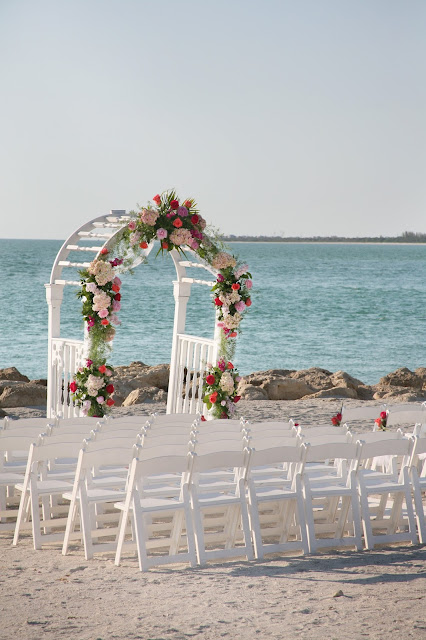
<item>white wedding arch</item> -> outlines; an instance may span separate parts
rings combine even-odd
[[[80,415],[80,407],[74,401],[70,386],[77,371],[83,366],[88,354],[87,332],[83,340],[69,339],[61,335],[61,307],[65,288],[81,286],[81,281],[66,278],[74,269],[87,270],[93,262],[113,247],[123,230],[130,226],[131,215],[122,210],[111,210],[109,214],[94,218],[76,230],[63,244],[54,262],[49,283],[45,285],[48,308],[48,363],[47,416],[60,415],[67,418]],[[210,339],[193,335],[186,331],[186,312],[192,285],[213,287],[220,271],[199,256],[198,252],[185,246],[185,252],[191,259],[174,248],[169,251],[176,270],[176,278],[173,282],[173,289],[175,306],[167,409],[167,413],[188,413],[205,412],[202,399],[203,381],[207,363],[215,363],[220,356],[221,331],[216,321]],[[136,266],[152,251],[154,244],[153,239],[140,253],[131,266]],[[200,277],[190,277],[187,268],[201,271]],[[216,307],[216,320],[219,316],[220,307]]]

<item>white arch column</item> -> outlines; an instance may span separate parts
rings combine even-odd
[[[56,376],[54,376],[54,368],[53,363],[54,357],[53,340],[60,338],[60,329],[61,307],[63,299],[64,284],[50,284],[45,284],[47,304],[48,304],[48,367],[47,404],[47,418],[53,417],[51,416],[54,404],[54,400],[53,396],[57,385]]]
[[[177,390],[179,378],[178,372],[179,364],[179,335],[185,333],[187,306],[191,292],[191,282],[173,281],[173,292],[175,303],[174,324],[171,357],[169,383],[168,390],[167,413],[176,413]]]

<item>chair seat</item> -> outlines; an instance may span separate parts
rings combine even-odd
[[[141,510],[147,512],[164,511],[181,507],[184,508],[184,503],[181,501],[173,498],[171,499],[153,498],[144,498],[139,501],[140,506]],[[124,510],[125,506],[125,502],[119,502],[114,505],[116,509]]]
[[[95,502],[112,502],[118,499],[124,498],[127,492],[120,490],[111,490],[99,488],[91,488],[87,490],[87,498],[88,502],[94,501]],[[62,496],[70,501],[72,498],[72,492],[65,492]],[[77,495],[77,500],[79,499]]]
[[[72,490],[72,484],[67,482],[52,480],[42,480],[36,482],[37,490],[38,494],[49,494],[64,493],[67,491]],[[21,483],[17,483],[14,487],[20,491],[24,491],[24,485]]]
[[[208,494],[204,494],[198,495],[197,500],[199,506],[223,506],[231,504],[237,504],[241,503],[241,498],[237,496],[233,495],[217,493]]]
[[[0,486],[5,486],[14,485],[19,482],[22,481],[22,475],[15,473],[10,472],[6,472],[4,473],[0,473]]]
[[[347,484],[343,481],[339,481],[335,479],[328,479],[324,482],[319,481],[314,483],[310,483],[310,491],[313,497],[317,495],[324,496],[331,496],[335,495],[337,496],[350,495],[353,490],[345,485]]]
[[[379,493],[392,493],[400,491],[405,491],[405,487],[399,483],[395,480],[389,479],[383,479],[377,478],[367,478],[363,483],[365,487],[369,492],[371,491]]]
[[[296,498],[297,496],[296,492],[290,489],[274,488],[261,487],[257,487],[255,491],[257,502],[270,501],[284,499],[289,499]]]

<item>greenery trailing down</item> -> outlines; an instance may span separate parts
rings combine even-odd
[[[212,289],[213,302],[216,309],[220,334],[219,357],[228,362],[235,352],[235,342],[244,313],[251,305],[252,280],[246,264],[240,264],[235,256],[229,253],[219,233],[213,228],[206,228],[206,222],[199,213],[193,199],[186,199],[181,205],[176,193],[172,190],[153,197],[153,203],[129,213],[128,221],[110,243],[102,249],[88,268],[80,272],[81,288],[77,295],[82,300],[82,313],[87,329],[86,340],[88,345],[86,366],[79,369],[72,384],[74,399],[82,408],[83,414],[101,416],[115,403],[111,396],[114,391],[113,385],[107,383],[105,376],[113,368],[106,363],[115,333],[115,328],[120,322],[117,315],[121,307],[121,281],[117,274],[126,271],[131,271],[134,266],[144,261],[151,245],[156,240],[161,241],[157,255],[175,250],[185,257],[188,248],[196,254],[217,273],[217,280]],[[223,388],[219,397],[222,404],[225,400],[225,392]],[[229,417],[222,408],[220,417]],[[231,409],[226,411],[231,412],[234,403],[229,399]],[[225,377],[230,387],[228,371]]]

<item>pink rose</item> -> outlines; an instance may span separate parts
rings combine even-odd
[[[122,283],[121,279],[117,276],[112,280],[113,284],[120,286],[122,285]]]
[[[98,396],[96,399],[96,400],[98,403],[99,404],[103,404],[105,402],[105,398],[102,396]]]
[[[134,231],[136,228],[136,222],[132,220],[132,221],[129,222],[128,227],[131,231]]]
[[[112,307],[113,311],[120,311],[121,307],[121,302],[114,300],[112,303]]]
[[[98,316],[101,318],[107,318],[107,317],[109,314],[108,310],[106,309],[102,309],[98,312]]]
[[[167,237],[168,233],[166,229],[162,228],[159,228],[157,231],[157,238],[161,240]]]
[[[246,306],[245,302],[241,300],[239,302],[235,303],[235,308],[238,312],[242,312],[245,310]]]
[[[247,289],[251,289],[253,285],[252,280],[246,280],[245,283],[245,285]]]

